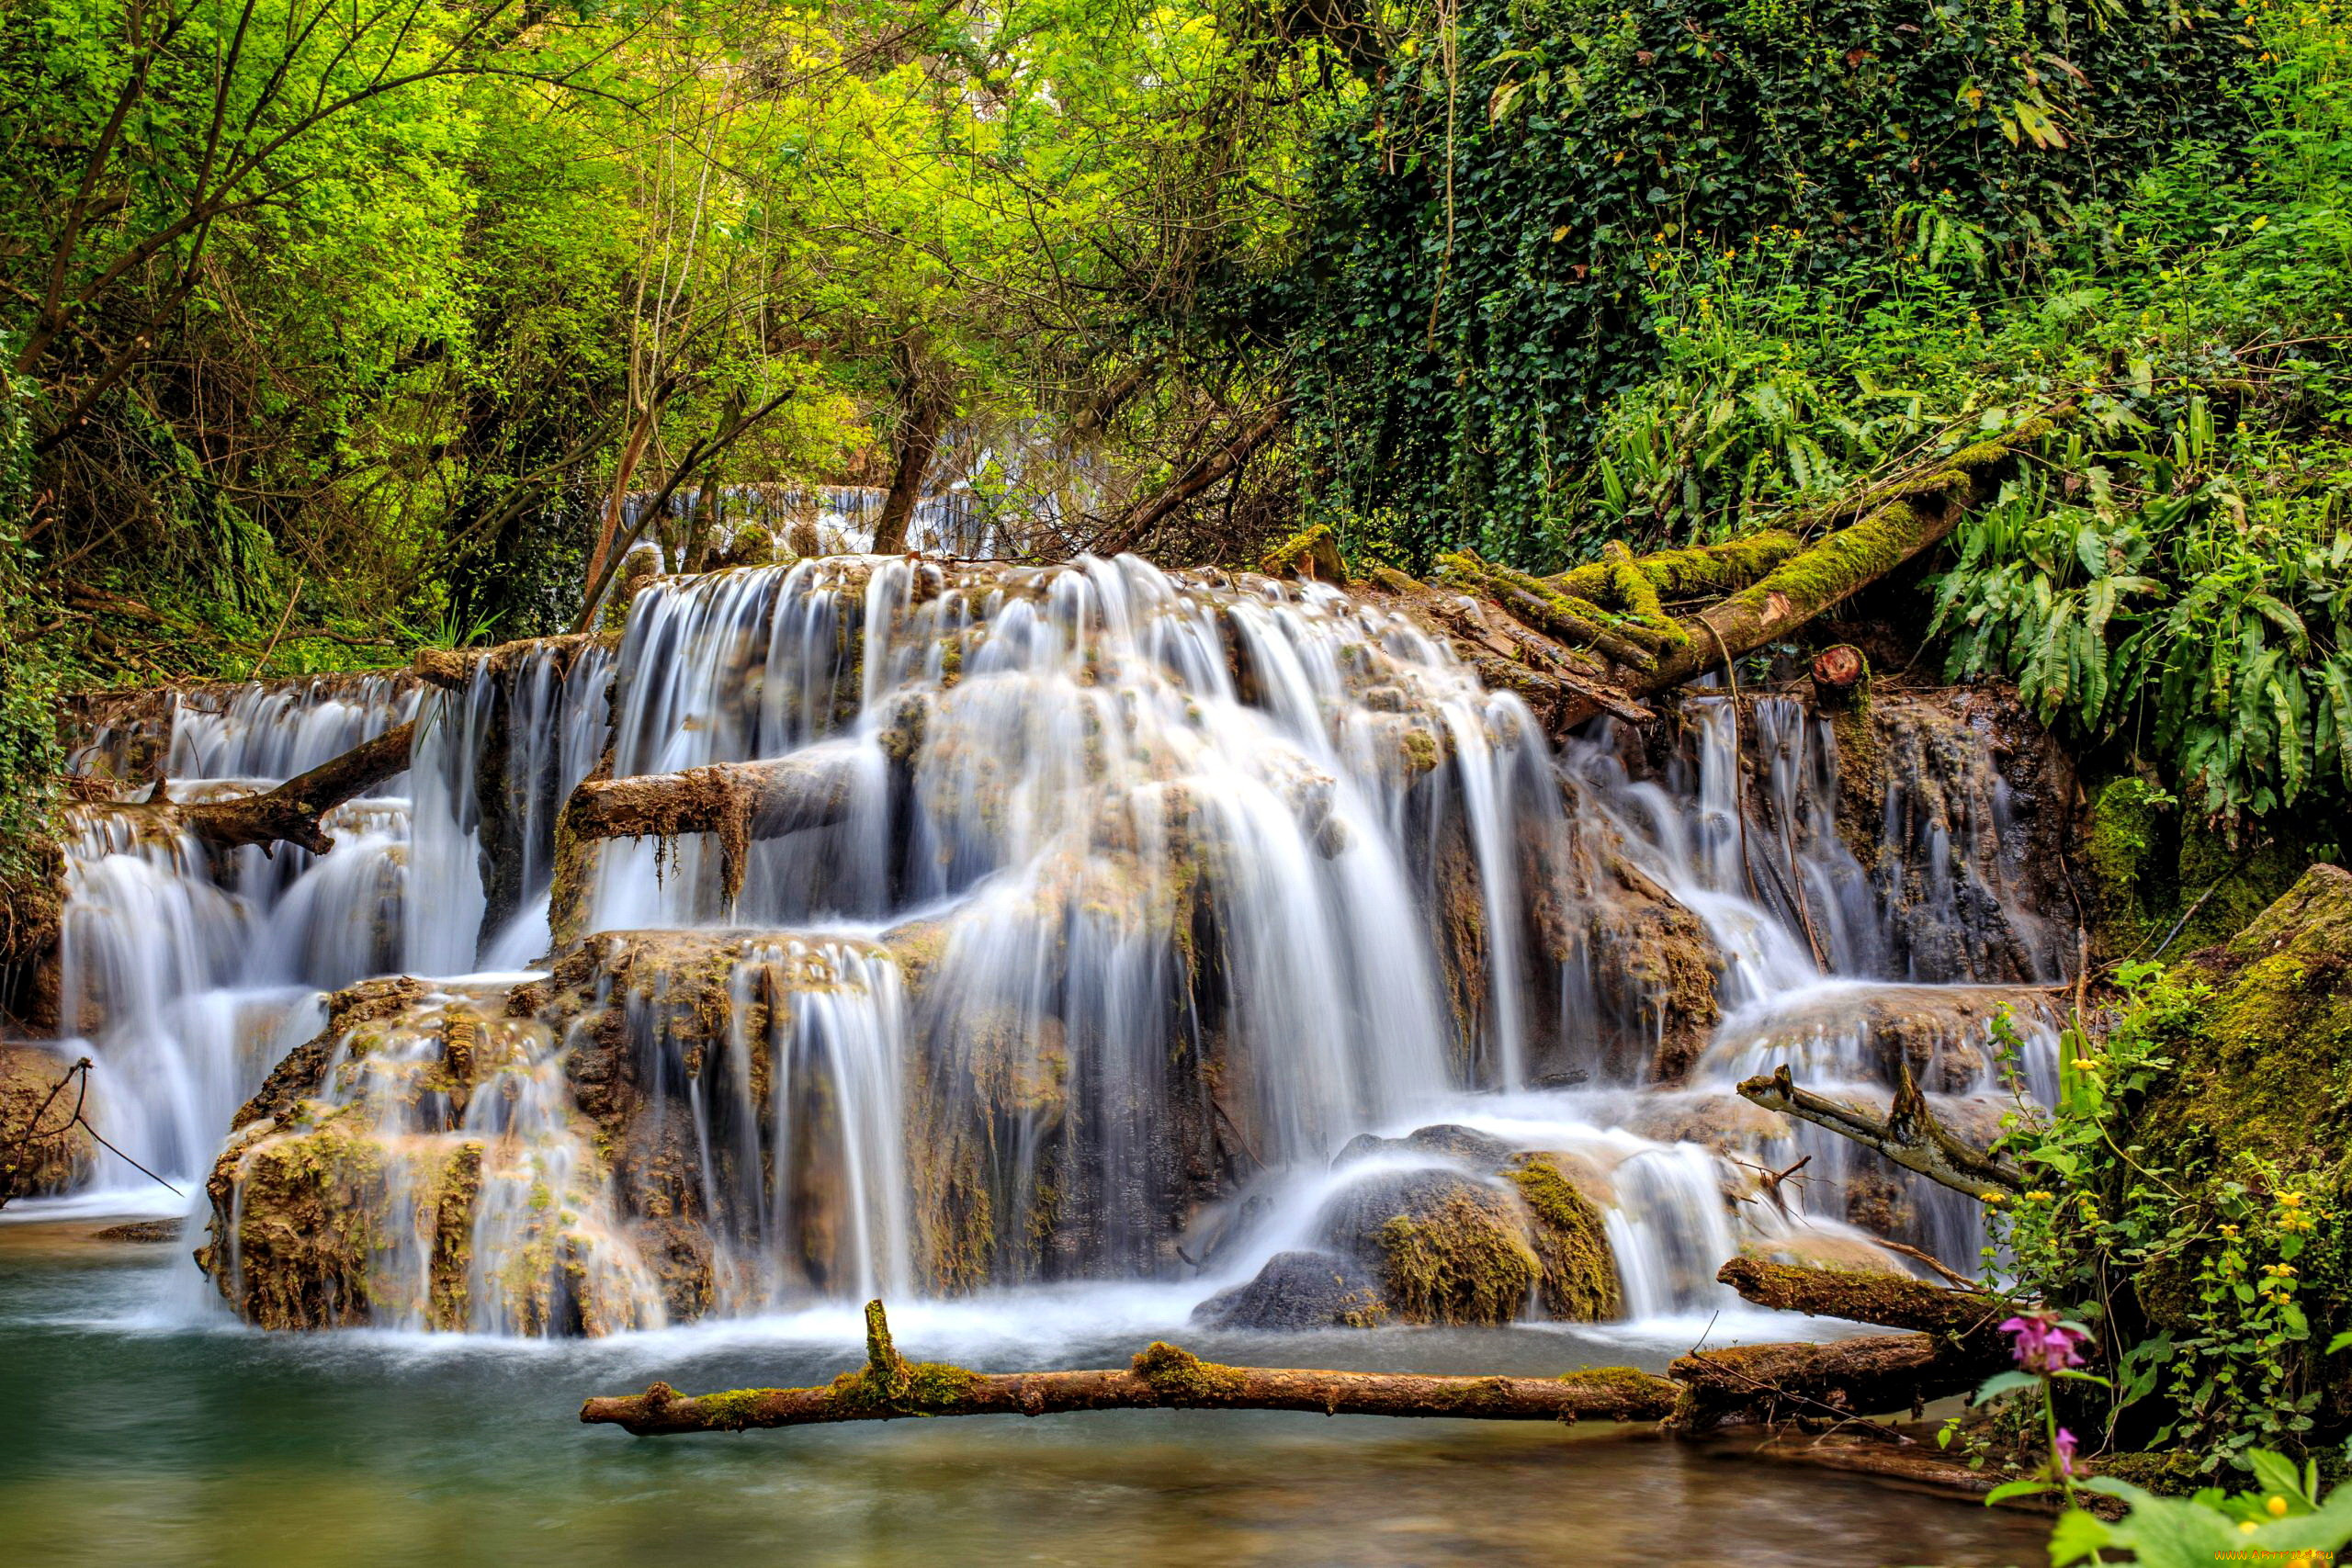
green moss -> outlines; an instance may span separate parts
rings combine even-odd
[[[1186,1349],[1157,1340],[1134,1358],[1131,1367],[1163,1398],[1171,1402],[1207,1403],[1240,1396],[1247,1383],[1246,1372],[1233,1367],[1204,1361]]]
[[[1505,1174],[1513,1182],[1535,1220],[1535,1253],[1543,1265],[1538,1294],[1547,1311],[1555,1320],[1598,1322],[1617,1315],[1623,1298],[1601,1212],[1542,1154],[1525,1154]]]
[[[1802,547],[1797,536],[1781,530],[1768,530],[1720,544],[1664,550],[1633,558],[1633,563],[1659,597],[1691,598],[1717,596],[1754,582]],[[1614,562],[1606,559],[1574,569],[1549,580],[1561,592],[1602,601],[1615,592],[1618,578]]]
[[[739,1430],[763,1424],[757,1418],[768,1397],[776,1391],[764,1389],[742,1389],[696,1395],[694,1404],[714,1427],[723,1429]]]
[[[2199,1456],[2184,1450],[2165,1453],[2128,1452],[2102,1456],[2097,1462],[2097,1473],[2136,1485],[2161,1495],[2187,1495],[2211,1483],[2211,1475],[2200,1471]]]
[[[1270,576],[1299,575],[1343,585],[1347,580],[1335,531],[1327,524],[1316,522],[1264,551],[1259,560],[1259,570]]]
[[[2152,935],[2160,935],[2152,908],[2159,907],[2158,882],[2168,887],[2172,879],[2162,875],[2159,861],[2164,811],[2171,803],[2170,795],[2141,778],[2128,775],[2109,780],[2093,798],[2082,852],[2089,874],[2101,951],[2119,955],[2134,950]]]
[[[1384,1258],[1384,1295],[1406,1322],[1497,1325],[1513,1321],[1544,1276],[1544,1266],[1501,1201],[1487,1202],[1487,1194],[1471,1190],[1447,1196],[1418,1217],[1399,1214],[1379,1226],[1373,1236]]]

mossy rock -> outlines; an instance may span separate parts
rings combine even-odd
[[[1622,1310],[1623,1293],[1601,1211],[1549,1155],[1531,1153],[1520,1156],[1508,1174],[1534,1220],[1534,1248],[1543,1267],[1538,1294],[1549,1316],[1561,1321],[1593,1322],[1614,1318]]]
[[[1401,1321],[1417,1324],[1500,1325],[1521,1316],[1544,1272],[1532,1241],[1531,1219],[1514,1191],[1448,1167],[1371,1173],[1328,1201],[1317,1226],[1329,1248],[1357,1259],[1378,1283],[1380,1296]]]
[[[1394,1215],[1378,1229],[1376,1240],[1384,1259],[1384,1292],[1404,1321],[1423,1324],[1501,1325],[1516,1319],[1544,1275],[1544,1262],[1528,1240],[1523,1223],[1500,1192],[1465,1187],[1417,1213]]]
[[[2204,950],[2173,970],[2162,990],[2129,1020],[2171,1064],[2129,1106],[2128,1132],[2134,1158],[2158,1167],[2188,1213],[2202,1212],[2213,1226],[2232,1218],[2237,1183],[2250,1186],[2258,1203],[2267,1182],[2304,1193],[2319,1225],[2296,1260],[2313,1349],[2352,1323],[2352,875],[2344,869],[2321,863],[2228,942]],[[2154,1327],[2188,1332],[2198,1298],[2197,1267],[2207,1247],[2165,1252],[2133,1280],[2139,1307]],[[2315,1417],[2324,1434],[2352,1427],[2352,1393],[2336,1378]]]
[[[2181,972],[2213,987],[2210,1003],[2179,1010],[2164,1043],[2177,1064],[2167,1080],[2149,1094],[2134,1130],[2139,1141],[2173,1157],[2199,1148],[2223,1163],[2244,1151],[2292,1167],[2309,1167],[2315,1155],[2339,1159],[2352,1122],[2352,874],[2333,865],[2316,865],[2233,939],[2198,954]]]
[[[2223,941],[2258,917],[2297,882],[2307,866],[2340,852],[2335,834],[2321,826],[2306,831],[2282,815],[2258,838],[2189,820],[2162,790],[2134,774],[2109,778],[2092,793],[2079,829],[2095,950],[2108,959],[2161,954],[2170,960]]]

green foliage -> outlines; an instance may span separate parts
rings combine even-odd
[[[42,649],[37,624],[49,607],[27,569],[25,534],[29,519],[29,424],[19,383],[0,370],[0,896],[9,896],[9,881],[41,874],[34,845],[42,837],[60,758],[53,708],[58,673]]]
[[[2097,214],[2186,137],[2237,141],[2242,110],[2231,90],[2245,51],[2219,17],[2204,9],[2097,2],[2023,8],[1969,1],[1894,7],[1832,0],[1616,6],[1595,0],[1480,0],[1411,15],[1392,72],[1333,116],[1314,165],[1318,216],[1280,300],[1296,314],[1300,421],[1332,485],[1363,511],[1392,505],[1412,517],[1420,558],[1463,543],[1532,565],[1611,531],[1645,530],[1653,542],[1825,490],[1841,467],[1866,466],[1955,400],[1898,376],[1856,392],[1805,338],[1809,326],[1876,333],[1878,312],[1914,331],[1969,287],[2041,276],[2068,253],[2106,248]],[[1728,288],[1761,314],[1724,338]],[[1727,496],[1675,479],[1694,452]]]
[[[2064,1306],[2096,1325],[2113,1375],[2098,1397],[2071,1389],[2069,1416],[2089,1423],[2104,1443],[2189,1452],[2205,1472],[2245,1457],[2257,1445],[2298,1450],[2312,1441],[2324,1383],[2314,1336],[2343,1315],[2350,1236],[2331,1194],[2333,1175],[2292,1168],[2271,1152],[2211,1141],[2171,1112],[2152,1123],[2146,1108],[2153,1091],[2177,1097],[2214,1067],[2205,1036],[2230,1022],[2261,976],[2252,968],[2233,982],[2226,1003],[2207,982],[2140,963],[2118,972],[2126,998],[2115,1026],[2095,1045],[2078,1027],[2064,1035],[2061,1101],[2051,1118],[2013,1113],[1999,1150],[2039,1179],[2014,1201],[1993,1205],[1988,1258],[2012,1271],[2024,1292]],[[2190,1114],[2227,1115],[2218,1102]]]
[[[2061,1517],[2051,1541],[2051,1562],[2056,1568],[2088,1558],[2098,1562],[2100,1548],[2126,1549],[2143,1568],[2202,1568],[2216,1562],[2265,1561],[2318,1568],[2352,1540],[2352,1487],[2323,1492],[2315,1461],[2299,1467],[2277,1452],[2255,1450],[2246,1456],[2258,1485],[2235,1495],[2210,1487],[2188,1498],[2160,1497],[2123,1481],[2102,1477],[2085,1482],[2085,1489],[2120,1498],[2131,1506],[2122,1520],[2110,1522],[2086,1511],[2071,1511]]]

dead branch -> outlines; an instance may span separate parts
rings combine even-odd
[[[1737,1087],[1741,1096],[1759,1107],[1793,1116],[1861,1143],[1898,1165],[1981,1200],[1990,1194],[2007,1196],[2022,1190],[2018,1171],[1954,1134],[1935,1118],[1905,1065],[1899,1069],[1899,1083],[1889,1114],[1882,1120],[1860,1107],[1795,1087],[1785,1063],[1771,1076],[1748,1078]]]
[[[150,802],[109,805],[107,810],[147,812],[164,829],[187,831],[215,851],[286,841],[317,855],[331,852],[334,841],[321,827],[322,819],[339,807],[408,769],[416,723],[413,719],[262,794],[234,799],[181,804],[163,799],[160,780]]]

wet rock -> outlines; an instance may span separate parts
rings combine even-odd
[[[1467,1169],[1488,1174],[1500,1170],[1515,1151],[1507,1140],[1456,1124],[1442,1123],[1418,1129],[1400,1138],[1383,1138],[1370,1134],[1361,1134],[1345,1145],[1332,1162],[1335,1168],[1368,1158],[1385,1156],[1434,1156],[1457,1162]]]
[[[1904,1068],[1929,1094],[1962,1095],[2000,1088],[2003,1066],[1996,1032],[2054,1032],[2059,1021],[2053,994],[2035,987],[1828,985],[1799,994],[1788,1001],[1744,1010],[1727,1021],[1699,1071],[1719,1081],[1770,1070],[1784,1062],[1808,1081],[1895,1083]]]
[[[155,1244],[175,1242],[181,1238],[185,1226],[185,1219],[175,1217],[128,1223],[105,1228],[94,1233],[93,1239],[104,1242],[125,1244]]]
[[[1802,1267],[1908,1277],[1909,1270],[1892,1253],[1863,1237],[1808,1228],[1758,1241],[1744,1249],[1745,1255]]]
[[[1622,1120],[1625,1130],[1658,1143],[1693,1143],[1723,1154],[1749,1152],[1769,1141],[1787,1135],[1787,1124],[1784,1119],[1731,1093],[1684,1092],[1646,1095],[1632,1103]]]
[[[1276,1331],[1295,1331],[1340,1326],[1361,1327],[1376,1325],[1389,1312],[1374,1278],[1353,1258],[1331,1252],[1291,1251],[1275,1255],[1250,1281],[1216,1293],[1194,1309],[1193,1322],[1207,1328]]]

